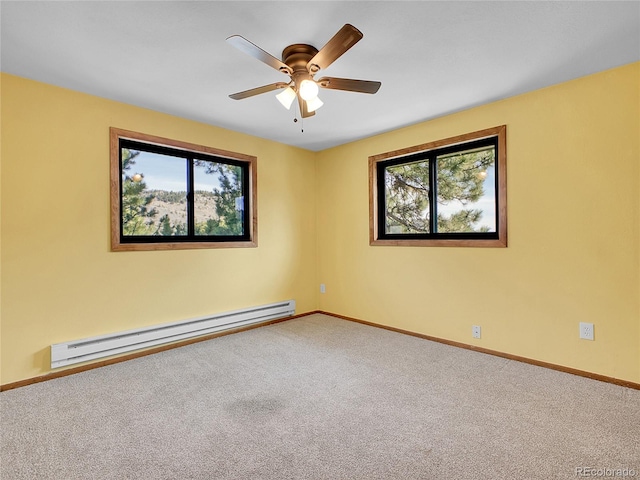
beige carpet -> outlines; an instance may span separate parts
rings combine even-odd
[[[581,478],[579,474],[634,473],[640,478],[640,391],[624,388],[321,315],[313,315],[220,338],[0,394],[1,416],[1,480],[36,479],[427,479],[558,479]]]

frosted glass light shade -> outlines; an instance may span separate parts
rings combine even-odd
[[[278,100],[285,108],[290,109],[291,105],[293,101],[296,97],[296,92],[290,87],[288,87],[280,93],[275,96]]]
[[[317,97],[319,89],[317,84],[313,81],[309,80],[303,80],[300,85],[299,90],[300,95],[302,99],[307,101]]]
[[[323,102],[318,98],[320,97],[315,96],[315,97],[310,99],[306,101],[307,107],[308,112],[313,112],[318,109],[323,105]]]

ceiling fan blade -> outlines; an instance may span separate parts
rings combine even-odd
[[[349,24],[345,24],[318,52],[307,64],[307,68],[311,73],[315,73],[321,69],[325,69],[354,45],[364,36],[357,28]]]
[[[316,81],[320,86],[327,89],[332,89],[372,94],[375,94],[381,86],[381,82],[340,78],[330,77],[324,77]]]
[[[259,60],[277,70],[290,75],[292,72],[291,68],[284,63],[283,62],[260,48],[240,35],[234,35],[227,38],[226,41],[234,47],[251,56]]]
[[[315,115],[315,111],[311,112],[308,111],[306,102],[307,101],[303,100],[299,95],[297,96],[298,100],[301,114],[302,118],[307,118],[312,116]]]
[[[287,87],[288,84],[283,82],[275,83],[259,87],[244,91],[229,95],[229,97],[235,100],[239,100],[271,91]]]

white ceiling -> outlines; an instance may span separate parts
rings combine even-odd
[[[640,2],[556,1],[509,2],[363,1],[230,2],[208,1],[4,1],[0,2],[1,28],[1,68],[4,72],[242,132],[315,151],[640,60]],[[374,95],[322,90],[320,95],[325,104],[313,117],[304,120],[304,133],[300,132],[301,122],[293,123],[294,114],[279,105],[273,92],[238,101],[228,98],[229,94],[289,78],[227,44],[225,38],[238,33],[280,59],[282,49],[291,43],[307,43],[321,48],[346,22],[363,31],[364,38],[320,75],[382,81],[382,88]]]

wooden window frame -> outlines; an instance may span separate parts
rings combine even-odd
[[[507,247],[507,187],[506,178],[507,166],[506,143],[506,125],[495,127],[397,150],[375,155],[369,157],[369,243],[373,246],[410,246],[433,247],[487,247],[502,248]],[[378,174],[378,166],[381,162],[396,159],[447,147],[451,147],[488,138],[497,137],[498,152],[496,156],[497,166],[497,207],[496,211],[497,231],[497,238],[493,239],[479,238],[475,239],[465,238],[436,238],[420,239],[414,237],[386,239],[381,237],[379,229],[385,227],[379,225]],[[448,237],[454,236],[449,233]]]
[[[111,222],[111,251],[140,251],[231,248],[253,248],[258,246],[257,239],[257,157],[200,145],[122,129],[110,127],[110,200]],[[120,139],[130,140],[147,144],[206,155],[246,163],[248,168],[249,206],[248,212],[249,218],[249,231],[248,240],[216,241],[184,241],[178,242],[164,241],[155,243],[148,241],[137,243],[123,242],[121,235],[121,186],[120,157]]]

